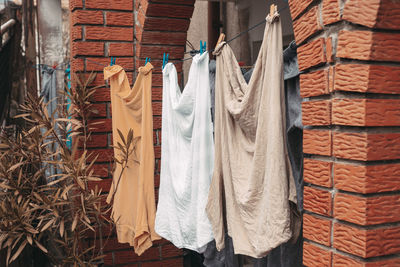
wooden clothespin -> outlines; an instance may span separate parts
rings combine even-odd
[[[277,10],[277,6],[275,4],[271,4],[270,9],[270,17],[272,17],[275,13]]]
[[[221,33],[216,44],[216,48],[223,40],[224,42],[225,36],[225,34],[223,33]]]

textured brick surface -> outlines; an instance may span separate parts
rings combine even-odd
[[[364,60],[387,61],[400,61],[400,51],[398,48],[400,44],[400,34],[396,33],[387,33],[364,31],[342,31],[339,33],[337,57]]]
[[[313,244],[306,242],[304,242],[303,247],[303,264],[308,267],[331,267],[332,253]]]
[[[125,10],[132,11],[133,9],[133,0],[85,0],[85,6],[86,8],[95,9],[106,9],[121,10]]]
[[[314,1],[312,0],[289,0],[289,4],[291,15],[293,20],[297,18],[301,13],[303,11]]]
[[[331,232],[332,222],[326,219],[319,218],[315,216],[308,214],[304,214],[303,217],[303,234],[304,238],[318,243],[326,246],[330,246],[331,244]]]
[[[151,18],[147,18],[143,26],[144,31],[145,30],[162,31],[186,32],[189,28],[190,20],[178,19],[171,18],[167,18],[149,17]]]
[[[328,162],[317,160],[306,158],[304,160],[304,174],[303,172],[304,180],[305,182],[321,186],[327,187],[331,187],[332,185],[331,173],[332,169],[332,162]]]
[[[400,173],[400,164],[387,164],[363,166],[359,165],[345,164],[335,163],[334,167],[335,187],[342,190],[361,193],[371,193],[392,191],[396,191],[400,190]]]
[[[316,40],[299,47],[297,50],[298,52],[298,59],[299,69],[301,70],[305,70],[311,67],[319,65],[326,62],[326,58],[324,48],[325,42],[323,38],[321,38]]]
[[[317,70],[319,71],[312,72],[305,74],[301,74],[300,77],[300,93],[302,98],[321,95],[329,94],[328,74],[327,70]]]
[[[335,90],[345,91],[364,92],[394,94],[400,94],[400,67],[372,65],[345,64],[340,64],[335,66]]]
[[[77,40],[82,39],[82,28],[77,26],[76,27],[72,27],[70,34],[71,40],[73,41]]]
[[[331,145],[332,139],[331,132],[327,130],[304,130],[303,133],[303,152],[309,154],[314,154],[321,155],[330,156],[332,152],[331,147],[332,149]]]
[[[109,56],[133,56],[133,44],[131,43],[113,43],[109,44]]]
[[[303,125],[315,125],[313,126],[322,125],[330,125],[331,123],[331,101],[329,100],[324,100],[322,101],[311,101],[303,102],[302,105],[302,119]]]
[[[339,125],[364,126],[400,126],[400,100],[382,99],[334,99],[332,106],[332,123]]]
[[[134,24],[134,20],[133,13],[129,12],[107,12],[106,15],[106,25],[121,26],[133,26]]]
[[[87,26],[85,30],[85,36],[87,40],[101,40],[122,41],[133,41],[133,29],[131,28],[119,27],[107,27],[91,26]]]
[[[333,266],[338,267],[345,267],[349,266],[354,267],[389,267],[400,266],[400,258],[388,259],[379,259],[371,261],[362,261],[342,255],[338,254],[334,254],[333,259]]]
[[[357,0],[352,0],[346,2],[343,14],[343,19],[351,22],[356,24],[360,24],[372,28],[395,29],[400,29],[400,7],[397,1],[389,0],[371,0],[367,1]]]
[[[334,53],[332,37],[330,37],[326,39],[326,54],[327,62],[332,63],[333,61]]]
[[[330,191],[315,188],[307,186],[304,186],[304,209],[319,214],[327,216],[331,216],[332,214],[332,200]]]
[[[293,23],[293,28],[297,45],[299,45],[309,37],[319,31],[322,30],[322,27],[317,16],[318,12],[318,6],[315,6],[310,10]]]
[[[95,56],[102,56],[104,53],[104,43],[98,42],[73,42],[72,44],[71,53],[73,57],[80,56],[78,55]]]
[[[72,25],[81,24],[103,24],[103,12],[99,11],[77,10],[76,11],[71,13],[71,15]]]
[[[375,229],[371,229],[367,230],[338,223],[334,224],[334,247],[342,251],[366,258],[393,254],[400,252],[400,244],[398,241],[400,237],[400,227],[386,227]]]
[[[361,225],[370,225],[395,222],[400,221],[400,213],[398,212],[400,209],[400,195],[387,196],[365,197],[350,195],[342,193],[336,193],[334,201],[334,217],[338,219]]]
[[[147,10],[146,14],[147,16],[158,17],[184,18],[191,17],[192,12],[193,14],[194,7],[189,5],[174,5],[172,6],[160,4],[151,4]]]
[[[324,25],[326,25],[334,23],[340,21],[340,11],[339,0],[323,0],[322,3],[322,16]]]
[[[368,161],[375,160],[396,159],[400,158],[400,134],[398,133],[372,134],[360,133],[335,132],[333,136],[333,153],[336,157],[349,159]]]

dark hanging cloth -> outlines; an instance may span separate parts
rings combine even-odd
[[[57,80],[56,75],[57,77],[56,69],[52,67],[47,65],[41,64],[40,68],[42,76],[42,87],[40,95],[44,99],[44,103],[46,103],[47,107],[47,111],[50,117],[53,116],[54,120],[58,118],[57,107]],[[54,164],[44,163],[45,172],[46,180],[49,182],[55,179],[54,175],[57,173],[57,166]],[[53,140],[46,138],[45,142],[53,141],[47,145],[49,150],[53,153],[57,151],[58,147],[57,143]],[[58,134],[59,130],[55,123],[55,130]],[[59,157],[55,157],[53,160],[59,159]],[[42,131],[43,135],[45,132],[45,128]]]
[[[299,217],[303,209],[303,160],[302,141],[303,132],[299,78],[299,71],[297,59],[297,47],[294,41],[283,51],[284,65],[285,96],[286,106],[286,126],[288,151],[296,187]],[[302,256],[303,248],[302,228],[299,224],[300,231],[299,236],[295,242],[287,242],[272,250],[266,257],[259,259],[250,259],[253,263],[253,267],[293,267],[302,266]],[[226,234],[225,241],[225,247],[222,251],[217,251],[214,240],[209,243],[204,254],[204,266],[209,267],[242,267],[243,256],[234,254],[232,239]],[[210,61],[210,81],[212,108],[212,115],[214,115],[215,77],[215,62]],[[248,84],[252,74],[253,68],[244,73],[244,78]]]

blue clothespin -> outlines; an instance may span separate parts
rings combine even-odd
[[[116,57],[111,57],[111,61],[110,66],[111,66],[115,65],[116,61]]]
[[[168,55],[168,53],[164,53],[163,56],[163,63],[162,68],[163,70],[165,66],[168,62],[169,53]]]
[[[149,64],[151,60],[149,57],[146,57],[145,64],[146,66],[148,62]]]
[[[204,41],[204,45],[201,39],[200,41],[200,54],[203,54],[206,50],[206,41]]]

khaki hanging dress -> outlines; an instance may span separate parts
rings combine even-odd
[[[108,204],[113,200],[112,218],[116,223],[117,234],[119,243],[128,243],[133,246],[136,253],[140,255],[151,246],[153,241],[161,238],[154,232],[155,216],[154,173],[153,121],[152,116],[151,89],[152,73],[153,66],[149,63],[139,69],[139,73],[132,90],[125,72],[122,67],[117,65],[109,66],[104,69],[104,79],[110,79],[112,112],[113,145],[118,147],[118,142],[124,144],[117,130],[121,131],[126,141],[130,129],[134,130],[134,138],[139,137],[136,145],[129,158],[128,165],[120,178],[122,164],[116,163],[113,180],[107,200]],[[114,148],[114,155],[120,162],[122,158],[120,150]]]
[[[231,48],[225,43],[221,43],[214,52],[217,58],[215,98],[215,157],[213,178],[210,188],[206,210],[211,223],[218,251],[224,248],[224,236],[226,231],[232,238],[235,254],[242,254],[258,258],[266,256],[270,250],[292,238],[290,200],[296,204],[296,192],[286,148],[284,88],[283,77],[282,36],[281,22],[277,13],[272,17],[268,16],[263,41],[252,76],[247,85]]]

